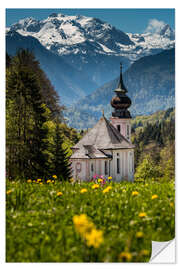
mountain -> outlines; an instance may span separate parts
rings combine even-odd
[[[132,105],[130,109],[132,116],[139,115],[150,114],[156,111],[166,109],[174,106],[175,86],[175,52],[174,48],[169,50],[166,50],[156,55],[145,56],[134,62],[129,69],[124,72],[123,77],[124,82],[128,90],[128,95],[132,101]],[[78,102],[66,111],[65,115],[69,125],[80,129],[92,127],[100,117],[103,109],[107,117],[111,115],[112,108],[110,104],[111,99],[114,94],[113,90],[117,87],[119,79],[118,78],[105,84],[96,90],[91,94],[78,101]]]
[[[125,33],[106,22],[104,22],[96,18],[81,16],[69,16],[62,14],[57,14],[53,13],[47,18],[43,20],[36,20],[33,18],[28,18],[21,20],[10,27],[11,32],[13,30],[24,36],[30,36],[36,38],[47,49],[56,55],[61,56],[64,60],[67,63],[86,77],[90,79],[94,83],[99,86],[109,81],[118,76],[118,71],[119,61],[123,62],[125,70],[136,60],[137,60],[144,56],[161,52],[162,50],[169,49],[174,47],[174,30],[171,29],[170,26],[165,24],[159,32],[153,33],[148,32],[143,34],[137,34]],[[84,92],[88,93],[88,89],[84,88]],[[91,88],[91,92],[96,89],[95,88]]]
[[[49,50],[46,49],[36,38],[29,36],[23,36],[18,33],[14,30],[9,30],[6,35],[6,49],[7,53],[11,55],[15,55],[16,51],[20,48],[26,48],[33,52],[39,62],[41,67],[44,71],[55,87],[56,90],[62,98],[62,102],[66,104],[72,104],[76,100],[90,93],[93,89],[97,88],[97,84],[96,84],[82,72],[81,73],[76,69],[69,64],[60,56],[56,55]]]

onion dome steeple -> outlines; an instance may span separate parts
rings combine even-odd
[[[128,92],[123,82],[122,71],[122,65],[120,62],[120,77],[117,90],[116,88],[115,90],[116,96],[113,97],[111,101],[111,105],[115,110],[112,114],[113,117],[126,118],[131,118],[130,112],[127,110],[131,105],[131,99],[125,94]]]

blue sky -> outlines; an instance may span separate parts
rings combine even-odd
[[[113,9],[80,9],[39,9],[33,8],[35,9],[6,9],[6,26],[9,26],[14,23],[21,19],[28,17],[33,17],[40,20],[49,17],[47,16],[54,12],[69,15],[81,15],[98,18],[111,24],[121,30],[125,32],[138,33],[143,33],[145,29],[146,29],[148,25],[150,20],[155,19],[158,21],[162,21],[170,25],[174,30],[175,26],[175,10],[173,9]]]

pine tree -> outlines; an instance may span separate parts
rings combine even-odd
[[[54,174],[57,175],[58,179],[63,180],[68,180],[71,176],[71,170],[69,160],[67,157],[67,151],[65,150],[63,150],[62,145],[63,141],[62,136],[60,129],[59,123],[60,122],[56,121],[56,125],[54,138],[53,155],[53,159],[52,161],[54,165],[53,167],[54,169]]]

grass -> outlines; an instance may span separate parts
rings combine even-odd
[[[117,262],[121,261],[144,262],[149,261],[151,254],[151,240],[158,241],[167,241],[174,238],[174,183],[130,183],[124,182],[120,183],[100,184],[98,188],[92,188],[94,183],[60,183],[58,182],[46,184],[14,182],[7,181],[6,208],[6,262]],[[98,247],[88,246],[87,242],[77,230],[73,221],[73,217],[82,214],[86,214],[90,222],[92,222],[97,230],[103,232],[103,241]],[[103,194],[103,190],[110,185],[113,187]],[[82,189],[87,189],[85,193],[81,193]]]

